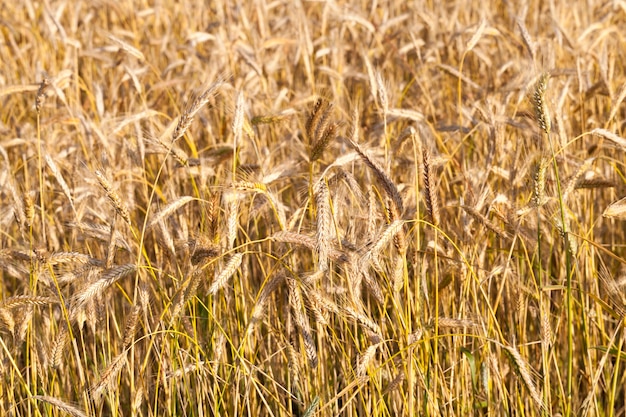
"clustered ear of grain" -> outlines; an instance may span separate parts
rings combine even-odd
[[[232,1],[91,2],[90,1],[9,2],[0,7],[0,271],[0,416],[89,416],[270,415],[277,416],[508,415],[624,415],[626,377],[624,371],[626,183],[624,179],[626,75],[623,70],[626,9],[618,2],[448,2],[416,4],[398,0],[372,2]]]

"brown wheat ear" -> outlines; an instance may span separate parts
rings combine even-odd
[[[423,170],[426,207],[427,212],[431,220],[433,225],[437,226],[440,222],[440,218],[438,198],[436,192],[434,171],[432,165],[430,153],[425,148],[423,151],[423,162],[424,168]]]
[[[320,158],[332,139],[336,138],[338,125],[330,120],[333,107],[332,103],[323,98],[319,98],[316,103],[306,123],[306,133],[310,143],[311,148],[309,156],[310,162],[314,162]]]

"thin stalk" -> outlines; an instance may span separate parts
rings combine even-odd
[[[567,366],[567,388],[566,392],[567,398],[566,411],[565,416],[570,417],[572,410],[573,365],[573,308],[572,285],[572,264],[571,254],[568,245],[568,232],[566,223],[565,204],[564,204],[555,151],[551,135],[547,132],[548,141],[551,149],[553,167],[555,176],[560,213],[561,231],[565,248],[566,262],[566,296],[567,318],[567,343],[568,347]]]

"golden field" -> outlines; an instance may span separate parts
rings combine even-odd
[[[24,0],[0,5],[0,415],[15,416],[625,416],[626,220],[625,118],[626,112],[626,3],[620,1],[552,2],[235,0],[202,2]]]

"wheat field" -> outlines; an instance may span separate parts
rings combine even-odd
[[[622,1],[332,1],[278,0],[146,1],[24,0],[0,5],[0,415],[13,416],[626,416],[626,199],[626,71],[626,4]]]

